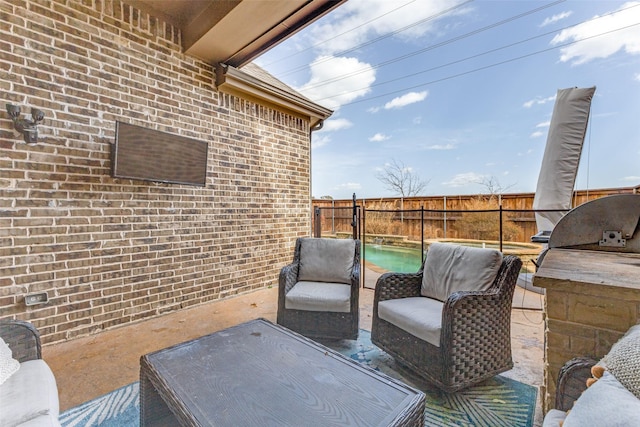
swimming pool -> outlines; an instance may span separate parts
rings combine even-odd
[[[375,265],[385,270],[389,271],[405,273],[414,273],[418,271],[422,263],[421,253],[420,249],[405,248],[389,246],[385,246],[374,244],[367,244],[365,248],[364,257],[365,261]]]
[[[373,244],[370,243],[366,245],[364,253],[364,260],[384,270],[389,271],[405,273],[416,273],[422,264],[421,252],[420,248],[411,248]],[[535,259],[539,254],[541,249],[537,246],[524,243],[515,243],[503,244],[503,252],[506,254],[515,255],[521,258],[525,264],[531,263],[527,260]],[[441,242],[457,244],[474,247],[499,248],[499,244],[457,240],[441,240]],[[525,265],[526,268],[530,267]]]

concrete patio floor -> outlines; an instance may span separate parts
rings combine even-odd
[[[264,318],[275,323],[277,310],[277,287],[252,292],[205,304],[67,342],[43,346],[43,357],[54,372],[58,385],[61,411],[65,410],[138,380],[139,376],[139,360],[142,355],[182,342],[203,336],[255,318]],[[514,368],[502,375],[539,388],[543,380],[543,340],[542,295],[516,287],[512,317],[512,345]],[[374,290],[363,287],[360,294],[360,328],[370,330]],[[366,268],[365,274],[366,286],[373,286],[379,274]],[[540,400],[538,395],[535,426],[540,426],[542,419]]]

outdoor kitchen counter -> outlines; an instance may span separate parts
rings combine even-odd
[[[589,356],[596,360],[602,358],[616,341],[632,326],[640,322],[640,254],[555,248],[548,251],[533,279],[534,286],[545,288],[545,321],[544,382],[541,390],[544,413],[554,407],[555,385],[559,371],[565,362],[575,357]]]

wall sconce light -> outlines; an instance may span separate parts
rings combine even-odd
[[[6,109],[12,119],[15,129],[23,135],[24,141],[28,144],[36,144],[38,136],[37,126],[44,118],[44,112],[38,109],[34,108],[31,109],[31,120],[22,118],[19,118],[22,109],[18,106],[10,104],[6,104]]]

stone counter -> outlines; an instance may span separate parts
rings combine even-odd
[[[604,356],[615,342],[633,325],[640,321],[640,254],[563,249],[550,249],[533,279],[534,285],[546,289],[545,308],[544,313],[545,319],[544,379],[541,393],[544,414],[554,407],[556,384],[558,373],[564,363],[574,357],[591,357],[598,360]]]

